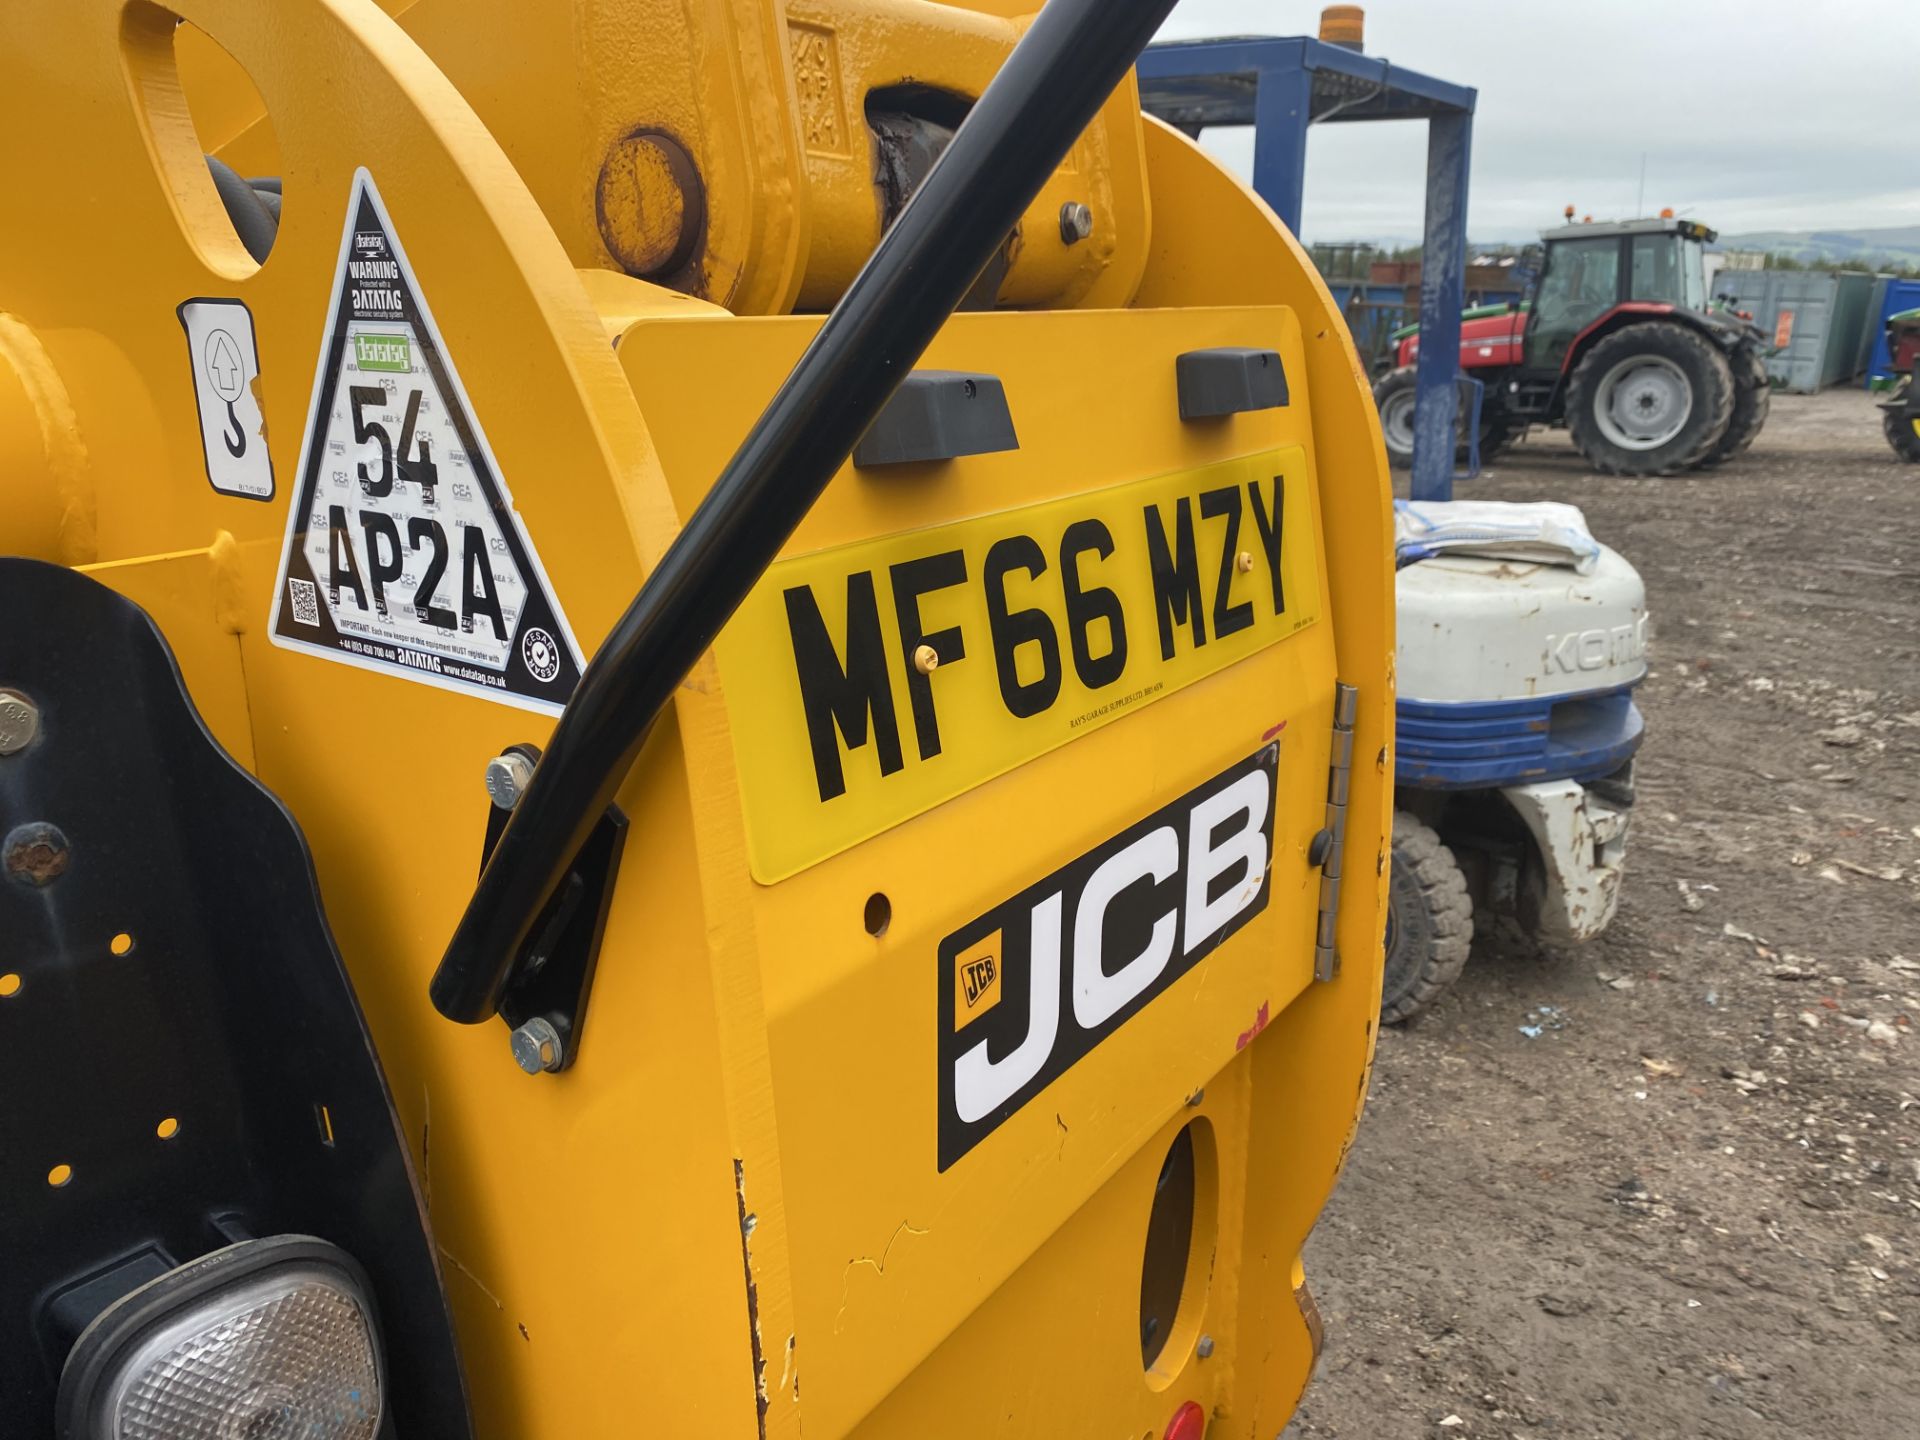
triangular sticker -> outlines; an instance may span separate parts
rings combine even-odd
[[[278,575],[269,634],[281,646],[534,710],[558,711],[577,685],[584,662],[503,480],[380,196],[365,168],[356,172]]]

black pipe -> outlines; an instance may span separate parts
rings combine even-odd
[[[479,1024],[494,1015],[533,924],[582,843],[621,784],[657,715],[774,558],[860,438],[1170,11],[1175,0],[1049,0],[648,579],[594,656],[555,730],[525,795],[500,836],[430,985],[431,1001],[450,1020]]]

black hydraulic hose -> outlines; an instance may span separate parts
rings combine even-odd
[[[478,1024],[495,1014],[517,957],[544,905],[624,778],[657,715],[759,578],[1172,8],[1174,0],[1049,0],[648,579],[594,656],[552,735],[527,791],[501,834],[430,985],[431,1001],[449,1019]]]

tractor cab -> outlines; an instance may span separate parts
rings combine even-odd
[[[1620,306],[1657,307],[1703,313],[1709,308],[1704,268],[1704,246],[1716,233],[1696,222],[1665,217],[1621,222],[1571,224],[1545,233],[1543,261],[1525,325],[1524,368],[1539,372],[1551,388],[1577,338]]]

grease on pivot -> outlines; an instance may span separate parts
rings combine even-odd
[[[602,165],[596,187],[596,215],[601,236],[610,254],[629,275],[661,281],[681,271],[693,258],[704,233],[706,217],[705,189],[691,156],[675,139],[659,131],[638,130],[613,143]]]
[[[9,879],[37,887],[47,886],[66,872],[71,862],[71,848],[66,836],[57,826],[43,822],[29,822],[13,828],[0,845],[0,860]]]

